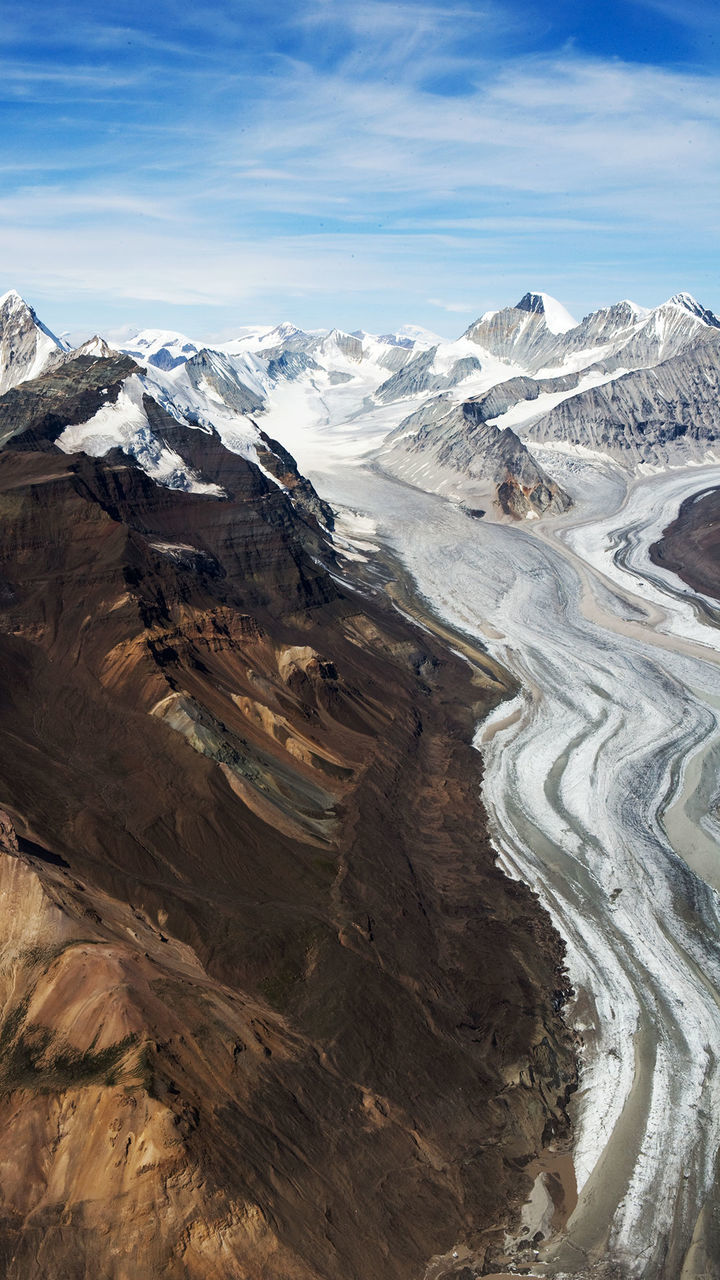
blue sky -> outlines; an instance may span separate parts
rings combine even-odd
[[[178,328],[202,337],[229,336],[240,324],[291,319],[301,325],[386,330],[412,321],[449,335],[460,333],[481,310],[516,300],[526,288],[545,288],[578,315],[623,296],[651,305],[683,288],[720,311],[717,244],[720,218],[720,17],[710,0],[523,1],[299,0],[294,3],[217,1],[194,7],[170,2],[28,3],[0,16],[0,290],[17,287],[52,327],[77,333],[135,324]]]

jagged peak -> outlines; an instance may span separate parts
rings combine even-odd
[[[621,308],[640,318],[642,318],[649,314],[649,308],[640,305],[630,299],[625,298],[609,307],[610,312]]]
[[[541,291],[528,291],[516,305],[515,309],[542,315],[548,328],[552,332],[556,334],[564,333],[577,326],[577,322],[560,302],[550,295]]]
[[[662,307],[672,306],[681,308],[694,317],[712,328],[720,328],[720,320],[710,309],[706,308],[689,292],[681,291],[672,296]]]
[[[25,307],[30,311],[32,311],[32,309],[29,305],[15,289],[10,289],[7,292],[0,296],[0,307],[4,306],[7,302],[15,306],[19,304]]]
[[[12,329],[15,326],[23,327],[34,326],[38,334],[42,334],[49,343],[61,352],[66,352],[70,350],[70,345],[50,330],[38,317],[33,307],[15,289],[11,289],[0,297],[0,308],[4,321],[8,323]],[[48,344],[39,343],[49,349]]]
[[[18,314],[27,316],[44,332],[53,337],[59,345],[63,345],[39,320],[34,309],[14,288],[0,296],[0,309],[7,315]]]
[[[604,307],[594,310],[583,317],[582,324],[586,325],[593,321],[598,321],[611,319],[622,325],[633,325],[646,319],[651,313],[651,309],[642,306],[629,299],[623,299]]]
[[[89,355],[99,358],[112,358],[118,354],[117,350],[112,348],[102,336],[96,334],[82,343],[70,353],[73,356]]]
[[[681,306],[694,312],[698,309],[704,310],[692,294],[686,291],[679,291],[668,300],[669,304],[673,304]]]

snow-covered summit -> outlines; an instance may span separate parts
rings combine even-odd
[[[25,380],[36,377],[61,360],[69,347],[39,320],[33,308],[13,289],[0,297],[0,395]]]
[[[720,328],[720,320],[712,311],[705,307],[688,292],[679,292],[671,297],[667,305],[674,305],[680,307],[713,328]]]
[[[112,348],[105,339],[98,335],[94,335],[69,353],[72,357],[81,356],[90,356],[96,359],[106,358],[111,358],[118,353],[116,349]]]
[[[549,330],[555,334],[561,334],[569,331],[577,326],[577,322],[560,302],[548,294],[538,291],[532,291],[526,293],[516,305],[516,309],[542,315]]]
[[[198,346],[185,335],[171,330],[144,329],[129,338],[123,343],[121,350],[134,358],[141,360],[161,369],[169,370],[182,364],[199,350]]]

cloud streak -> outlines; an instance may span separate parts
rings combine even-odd
[[[656,65],[579,52],[572,41],[552,51],[518,47],[518,6],[473,2],[448,6],[405,0],[308,0],[288,10],[224,4],[184,11],[161,0],[149,16],[131,1],[115,13],[112,2],[99,22],[84,8],[57,9],[44,26],[38,6],[31,4],[27,28],[6,21],[0,97],[7,120],[0,158],[0,283],[124,300],[201,308],[261,305],[269,315],[286,313],[285,294],[301,299],[308,322],[323,323],[335,300],[378,309],[391,288],[430,325],[462,305],[440,300],[467,296],[471,276],[479,310],[502,302],[522,270],[544,287],[568,284],[567,303],[582,311],[577,282],[584,274],[591,299],[625,271],[624,295],[636,282],[700,288],[717,234],[720,203],[720,81],[703,66]],[[636,0],[673,17],[674,0]],[[707,19],[707,6],[695,3],[693,20]]]

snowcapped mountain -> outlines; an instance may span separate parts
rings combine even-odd
[[[576,327],[577,322],[560,302],[544,292],[527,292],[517,305],[518,309],[542,316],[548,329],[555,334],[563,334]]]
[[[720,442],[720,344],[714,336],[718,331],[714,326],[704,341],[700,338],[692,348],[649,368],[638,369],[564,399],[528,427],[526,440],[531,449],[534,443],[581,446],[605,453],[632,467],[645,465],[662,466],[668,463],[700,458]]]
[[[198,347],[183,335],[172,331],[147,329],[139,332],[120,349],[132,357],[146,362],[162,370],[169,370],[183,363],[198,351]]]
[[[273,327],[248,326],[226,343],[206,344],[170,330],[141,330],[124,343],[122,354],[132,365],[118,392],[99,405],[60,442],[95,452],[121,446],[160,482],[178,488],[205,483],[153,427],[147,406],[150,402],[184,429],[216,433],[226,447],[263,466],[269,439],[291,447],[309,469],[322,469],[323,433],[330,427],[358,457],[373,451],[378,464],[405,481],[475,505],[492,503],[513,516],[563,510],[567,497],[544,470],[553,466],[548,450],[585,448],[604,453],[626,466],[664,465],[675,457],[700,456],[720,438],[717,391],[720,362],[720,319],[685,292],[650,310],[626,300],[590,313],[578,322],[549,294],[528,291],[516,305],[485,313],[456,340],[448,342],[414,326],[381,335],[332,329],[308,332],[287,321]],[[113,360],[119,356],[98,336],[72,352],[38,321],[32,309],[14,292],[0,301],[0,389],[4,391],[77,358]],[[539,449],[543,467],[531,454]]]
[[[453,492],[451,472],[461,473],[455,489],[466,488],[471,474],[478,484],[477,463],[486,458],[485,481],[491,475],[499,444],[487,435],[489,429],[518,433],[529,450],[543,446],[544,465],[553,468],[547,447],[572,450],[578,446],[605,454],[626,466],[661,465],[705,455],[720,439],[720,413],[717,390],[720,373],[720,320],[685,292],[650,310],[626,300],[594,312],[577,323],[547,295],[527,293],[516,306],[484,314],[457,342],[440,344],[416,356],[377,390],[376,401],[417,411],[424,399],[443,391],[456,405],[472,403],[474,416],[482,403],[483,433],[470,432],[463,413],[441,415],[430,438],[422,420],[419,431],[407,427],[414,419],[405,415],[404,429],[388,437],[378,456],[379,463],[410,482],[445,493]],[[477,451],[471,460],[468,453],[471,438]]]
[[[290,496],[298,507],[326,524],[332,524],[332,513],[297,470],[288,452],[259,428],[249,414],[264,407],[264,366],[251,355],[232,358],[218,351],[199,350],[181,335],[149,330],[134,339],[132,350],[144,352],[147,363],[142,365],[129,353],[116,351],[97,335],[75,349],[68,349],[38,321],[33,311],[16,293],[7,294],[0,307],[0,347],[3,381],[0,397],[0,447],[58,449],[67,454],[83,453],[99,459],[120,450],[160,486],[219,498],[226,497],[219,457],[237,454]],[[168,359],[161,353],[175,350],[183,358]]]
[[[33,378],[60,361],[68,348],[63,342],[39,321],[34,311],[16,291],[12,290],[0,297],[0,395],[25,379]]]
[[[96,335],[84,341],[81,345],[66,354],[72,358],[82,355],[89,356],[93,358],[113,358],[118,353],[102,337]]]
[[[466,331],[465,338],[491,356],[519,367],[525,372],[543,377],[551,370],[574,371],[591,369],[609,373],[621,369],[649,367],[685,350],[709,327],[716,327],[719,322],[687,294],[679,295],[653,309],[642,308],[631,302],[624,301],[591,313],[577,324],[560,305],[545,295],[526,294],[516,306],[485,314]]]

